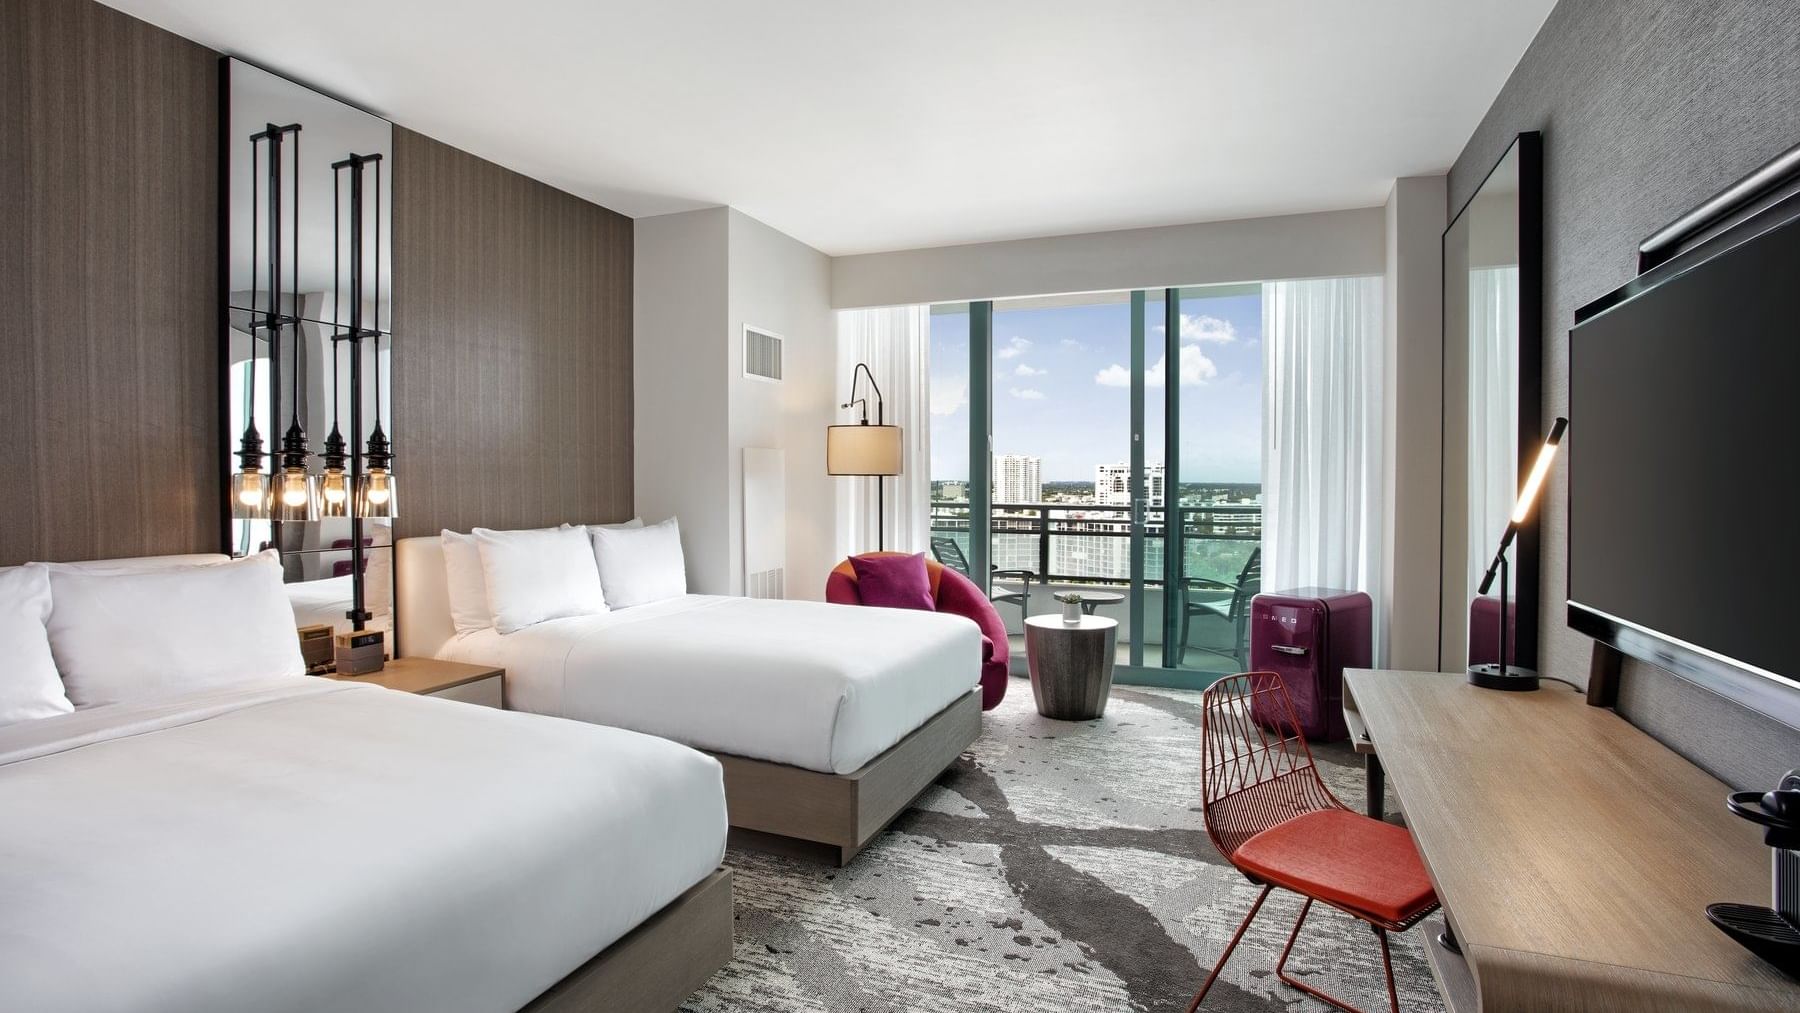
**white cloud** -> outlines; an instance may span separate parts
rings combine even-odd
[[[1046,374],[1047,370],[1033,367],[1030,365],[1022,362],[1014,368],[1014,375],[1021,377],[1026,377],[1041,376]]]
[[[1197,386],[1218,376],[1218,366],[1195,345],[1182,346],[1180,360],[1180,383],[1184,386]],[[1096,384],[1112,387],[1129,387],[1131,380],[1130,370],[1123,366],[1114,364],[1097,372],[1095,378]],[[1150,388],[1160,388],[1166,383],[1166,356],[1162,357],[1145,372],[1145,385]]]
[[[1232,343],[1238,338],[1235,327],[1231,322],[1214,316],[1199,314],[1181,314],[1180,334],[1182,341],[1220,343]]]
[[[1197,346],[1185,346],[1181,348],[1180,365],[1180,381],[1183,386],[1199,385],[1218,376],[1217,364],[1204,354]]]
[[[954,414],[966,405],[967,401],[968,386],[966,377],[950,377],[932,376],[930,388],[930,413],[935,416],[948,416]]]
[[[1003,346],[997,349],[995,357],[1000,360],[1007,360],[1019,357],[1032,347],[1032,341],[1015,335]]]
[[[1065,338],[1060,340],[1060,344],[1064,349],[1073,350],[1083,350],[1086,346],[1081,342],[1075,339],[1069,338]]]
[[[1044,400],[1046,396],[1043,392],[1032,388],[1022,388],[1014,387],[1010,389],[1010,395],[1014,398],[1024,400]]]

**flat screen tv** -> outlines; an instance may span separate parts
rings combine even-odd
[[[1580,313],[1570,339],[1569,527],[1568,614],[1572,628],[1800,728],[1800,221],[1790,220],[1664,265]]]

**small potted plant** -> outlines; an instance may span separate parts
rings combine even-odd
[[[1065,624],[1074,625],[1079,625],[1083,617],[1083,597],[1079,592],[1071,591],[1065,591],[1053,594],[1054,599],[1062,604],[1062,619]]]

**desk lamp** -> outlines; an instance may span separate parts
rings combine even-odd
[[[1509,665],[1508,652],[1509,616],[1509,566],[1506,554],[1540,494],[1568,424],[1567,418],[1557,417],[1522,488],[1496,553],[1478,588],[1478,595],[1487,595],[1498,575],[1500,606],[1498,613],[1499,637],[1498,642],[1499,656],[1497,664],[1470,665],[1467,670],[1469,682],[1479,687],[1509,691],[1528,691],[1539,689],[1539,674],[1534,670]]]

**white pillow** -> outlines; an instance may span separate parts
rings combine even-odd
[[[194,689],[276,677],[303,677],[305,671],[277,552],[270,550],[243,559],[215,565],[143,572],[102,574],[77,571],[50,572],[52,606],[48,623],[49,642],[69,698],[76,707],[137,700]]]
[[[492,619],[478,544],[474,535],[457,533],[446,529],[441,532],[445,563],[448,598],[454,626],[459,635],[491,627]]]
[[[661,523],[634,529],[602,527],[591,531],[594,555],[609,604],[616,608],[625,608],[686,595],[685,567],[677,520],[671,518]]]
[[[0,726],[72,712],[73,706],[67,697],[52,654],[45,624],[52,610],[49,571],[40,564],[30,564],[0,571],[0,659]]]
[[[494,628],[504,635],[554,618],[607,612],[608,606],[586,533],[578,528],[514,531],[495,531],[477,527],[473,533],[477,541]]]
[[[632,529],[644,527],[644,523],[641,517],[634,517],[624,522],[593,525],[587,525],[586,529],[591,532],[602,529]]]

